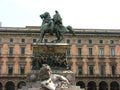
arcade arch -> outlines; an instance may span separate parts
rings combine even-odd
[[[20,81],[17,86],[18,89],[21,89],[21,87],[26,85],[27,84],[23,81]]]
[[[101,81],[99,84],[99,90],[108,90],[108,85],[105,81]]]
[[[76,83],[76,86],[80,86],[80,88],[85,88],[85,83],[82,81],[80,81]]]
[[[120,90],[118,82],[114,81],[110,83],[110,90]]]
[[[15,90],[15,85],[12,81],[8,81],[5,85],[5,90]]]
[[[90,83],[89,81],[87,85],[88,89],[86,90],[97,90],[96,83],[93,81],[90,81]]]

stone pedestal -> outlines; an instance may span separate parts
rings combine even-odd
[[[33,52],[47,53],[66,53],[66,50],[71,46],[69,44],[65,43],[34,43],[33,42],[32,47]]]
[[[67,88],[56,88],[56,90],[84,90],[79,88],[81,87],[76,86],[75,83],[75,77],[74,73],[70,70],[68,66],[69,63],[66,57],[66,52],[69,47],[70,49],[70,45],[66,43],[35,43],[33,44],[32,45],[32,49],[34,57],[33,58],[32,65],[32,69],[30,73],[32,74],[37,74],[35,73],[39,72],[40,68],[41,68],[41,64],[48,64],[52,69],[52,74],[56,74],[64,76],[69,80],[70,84]],[[18,90],[43,90],[45,89],[40,87],[41,85],[39,80],[37,80],[33,82],[28,82],[27,85],[22,87],[23,88]],[[34,75],[33,76],[34,79]]]
[[[82,89],[78,86],[72,86],[68,88],[56,88],[56,90],[84,90],[86,89]],[[17,89],[20,90],[46,90],[43,88],[40,87],[36,88],[27,88]]]
[[[34,55],[33,62],[33,68],[31,69],[35,70],[39,70],[41,68],[42,64],[47,64],[53,69],[57,69],[55,70],[62,69],[68,69],[69,67],[68,61],[66,57],[66,52],[69,47],[70,49],[70,45],[66,43],[35,43],[33,44],[32,45],[32,50]],[[35,66],[34,64],[35,62]]]
[[[64,67],[63,65],[63,67],[59,65],[54,65],[52,66],[49,64],[53,62],[53,60],[50,61],[50,63],[46,63],[52,68],[52,72],[53,74],[57,74],[65,76],[70,82],[72,85],[75,84],[75,77],[74,73],[70,70],[68,66],[69,66],[69,61],[67,60],[66,53],[68,48],[70,48],[70,45],[66,43],[36,43],[32,44],[32,49],[35,55],[34,57],[36,57],[36,55],[41,55],[42,57],[42,55],[46,57],[44,58],[50,59],[48,58],[52,56],[49,55],[55,55],[53,56],[56,61],[57,61],[58,58],[60,60],[57,62],[62,62],[64,58],[65,61],[67,61],[67,68],[66,66]],[[61,56],[66,55],[63,57]],[[39,56],[38,58],[40,58]],[[47,62],[49,62],[48,60]]]

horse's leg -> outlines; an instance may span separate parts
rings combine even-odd
[[[55,34],[57,38],[56,42],[59,42],[60,38],[60,32],[57,30],[55,33]]]
[[[42,43],[45,31],[44,33],[44,30],[41,30],[40,37],[38,41],[36,42],[38,43]]]
[[[62,41],[63,39],[63,35],[59,35],[61,36],[58,36],[56,42],[58,43]]]
[[[42,43],[45,33],[44,30],[42,33],[41,31],[40,38],[40,42]]]
[[[59,40],[56,42],[61,42],[63,39],[63,35],[62,33],[59,37]]]

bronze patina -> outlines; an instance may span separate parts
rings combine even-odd
[[[70,25],[66,27],[62,24],[62,19],[58,11],[55,11],[55,16],[54,14],[52,19],[49,13],[50,12],[46,12],[40,15],[40,16],[42,20],[42,24],[40,30],[41,31],[40,36],[40,40],[39,38],[38,43],[42,43],[45,35],[46,33],[50,33],[49,34],[54,36],[54,35],[58,38],[56,40],[50,41],[54,43],[59,43],[63,40],[64,36],[65,33],[68,32],[73,34],[74,36],[75,34],[75,33]]]

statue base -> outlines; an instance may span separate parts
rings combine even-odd
[[[34,80],[40,73],[41,64],[48,64],[52,70],[52,74],[60,75],[65,77],[67,80],[68,78],[68,80],[70,84],[63,88],[59,87],[61,88],[55,88],[55,90],[83,90],[85,89],[80,89],[80,86],[76,86],[75,83],[75,74],[70,70],[68,66],[69,62],[67,59],[66,54],[67,49],[70,48],[70,45],[66,43],[36,43],[32,44],[32,50],[34,55],[32,63],[32,69],[30,73],[29,73],[27,78],[28,82],[27,82],[26,86],[24,86],[20,89],[17,90],[48,90],[44,88],[43,88],[41,84],[41,82],[38,78]],[[49,82],[48,86],[51,85]],[[29,81],[32,80],[34,81]],[[67,60],[67,64],[66,62]],[[35,76],[36,74],[37,76]]]
[[[82,89],[78,86],[71,86],[68,88],[56,88],[56,90],[84,90],[86,89]],[[28,88],[24,87],[21,89],[17,89],[20,90],[47,90],[44,88],[40,88],[42,87],[36,88]]]
[[[66,43],[35,43],[33,44],[32,45],[32,49],[34,57],[33,56],[32,64],[33,68],[32,66],[32,70],[40,70],[40,69],[42,65],[43,64],[47,64],[53,69],[67,69],[71,68],[68,66],[69,64],[68,65],[69,61],[67,60],[66,53],[68,48],[70,48],[70,45]]]
[[[84,90],[86,89],[82,89],[78,86],[70,86],[67,88],[57,88],[54,90]],[[35,88],[36,87],[30,88],[26,87],[22,87],[22,89],[17,89],[20,90],[46,90],[46,89],[41,87]]]

